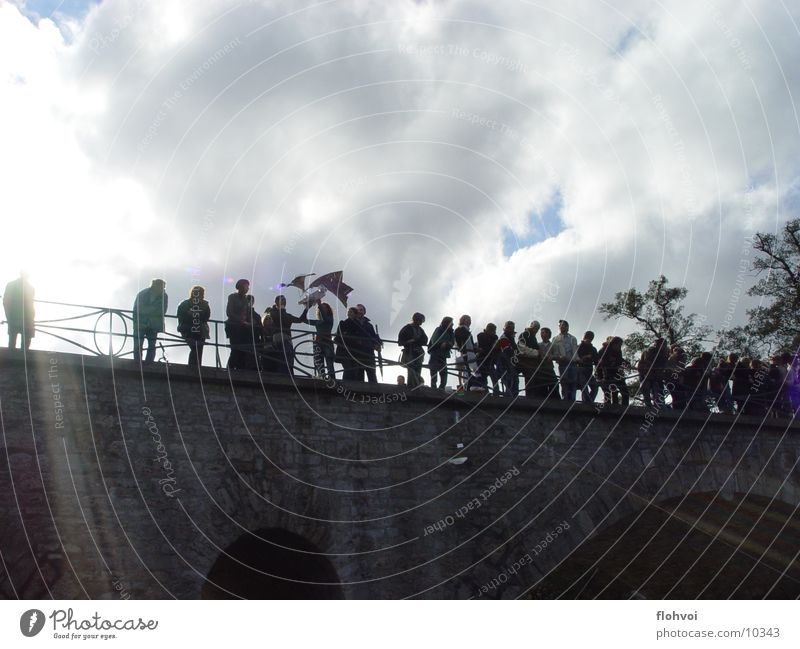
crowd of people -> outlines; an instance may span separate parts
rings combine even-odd
[[[481,392],[491,391],[494,396],[519,396],[521,380],[526,396],[574,402],[578,399],[587,404],[597,404],[598,393],[602,392],[602,405],[626,407],[630,402],[629,380],[638,378],[638,391],[646,408],[706,411],[757,416],[792,417],[800,410],[800,355],[785,353],[772,356],[769,363],[731,353],[715,362],[712,352],[704,352],[690,358],[679,344],[670,345],[662,338],[656,338],[634,364],[626,360],[621,336],[608,336],[599,349],[594,346],[595,332],[586,331],[580,342],[571,334],[567,320],[558,321],[558,334],[534,320],[518,335],[513,321],[507,321],[499,335],[495,323],[490,323],[473,338],[470,315],[462,315],[456,328],[452,317],[445,317],[428,338],[422,327],[424,315],[418,313],[400,332],[397,343],[403,348],[402,364],[408,368],[407,382],[411,387],[423,384],[422,369],[426,347],[428,352],[431,387],[445,389],[448,379],[448,359],[453,356],[459,389]]]
[[[462,314],[457,325],[452,317],[444,317],[429,337],[424,329],[425,315],[417,313],[398,332],[399,363],[407,372],[397,380],[411,390],[425,385],[424,368],[428,369],[431,389],[446,390],[452,378],[457,391],[490,392],[493,396],[516,398],[523,390],[525,396],[598,405],[627,407],[631,401],[628,380],[638,379],[638,392],[646,408],[704,411],[761,416],[793,417],[800,408],[800,356],[789,352],[772,356],[769,362],[730,354],[717,360],[709,351],[690,358],[680,346],[657,337],[633,365],[623,355],[623,339],[610,335],[597,349],[593,331],[586,331],[578,342],[565,319],[558,322],[558,334],[534,320],[518,335],[514,321],[506,321],[501,331],[491,322],[473,337],[471,316]],[[317,377],[331,381],[337,377],[336,364],[341,366],[341,380],[377,382],[376,366],[383,368],[383,341],[362,304],[347,308],[347,318],[336,324],[332,306],[320,300],[310,303],[297,317],[286,310],[287,299],[281,295],[259,316],[248,280],[240,279],[227,300],[224,328],[230,347],[228,370],[251,370],[292,375],[296,366],[292,326],[303,323],[313,327],[313,373]],[[168,304],[165,280],[156,279],[136,296],[132,310],[134,359],[147,363],[154,362],[158,335],[164,331]],[[197,285],[177,307],[178,332],[189,347],[189,366],[202,366],[203,349],[210,336],[211,309],[202,286]],[[9,347],[14,349],[18,336],[27,349],[34,334],[33,288],[24,275],[7,285],[3,298],[9,333]]]

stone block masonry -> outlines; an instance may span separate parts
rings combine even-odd
[[[694,492],[750,492],[798,505],[797,461],[800,443],[797,426],[774,420],[768,422],[664,412],[642,431],[644,411],[614,412],[587,407],[467,395],[449,397],[428,389],[400,393],[395,385],[346,384],[346,393],[314,380],[203,369],[200,377],[184,366],[149,366],[115,358],[0,350],[0,414],[3,418],[0,457],[0,593],[1,597],[120,598],[197,598],[208,592],[210,572],[237,542],[263,530],[278,530],[303,543],[286,549],[274,541],[263,546],[328,562],[328,577],[276,580],[330,584],[331,574],[345,598],[472,597],[488,582],[496,585],[482,597],[517,597],[528,590],[598,531],[652,503]],[[531,552],[549,534],[554,538],[539,553]]]

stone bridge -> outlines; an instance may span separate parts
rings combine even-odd
[[[57,353],[0,351],[0,514],[0,597],[71,598],[329,597],[333,598],[698,597],[796,597],[800,595],[798,466],[800,430],[788,421],[687,413],[618,410],[477,395],[443,395],[426,388],[405,392],[399,386],[352,384],[205,369],[199,374],[184,366],[157,364],[142,369],[133,361]]]

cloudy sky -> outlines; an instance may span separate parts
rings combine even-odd
[[[394,335],[415,310],[427,313],[429,332],[442,316],[471,313],[475,324],[537,318],[550,325],[566,315],[576,332],[591,327],[604,336],[630,327],[603,322],[595,308],[618,291],[662,274],[690,289],[689,308],[718,326],[733,303],[737,322],[751,302],[735,298],[741,259],[748,259],[747,237],[755,231],[774,231],[800,207],[800,127],[796,99],[800,90],[800,5],[782,0],[691,0],[662,3],[494,0],[297,1],[0,0],[0,210],[5,221],[0,276],[10,279],[27,267],[42,299],[129,308],[136,291],[157,276],[166,278],[173,308],[195,282],[205,284],[215,317],[220,317],[233,280],[249,277],[260,309],[273,301],[275,284],[300,273],[340,270],[385,336]],[[53,345],[39,336],[34,346]]]

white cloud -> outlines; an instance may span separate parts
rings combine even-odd
[[[28,243],[3,255],[0,270],[11,276],[23,260],[37,265],[39,294],[78,300],[91,278],[99,278],[102,301],[127,307],[138,284],[163,274],[176,295],[195,281],[185,269],[199,267],[219,316],[230,277],[252,276],[259,305],[272,301],[269,289],[285,275],[341,268],[383,331],[420,309],[433,321],[471,311],[476,322],[570,317],[574,329],[612,327],[598,322],[595,306],[631,284],[642,286],[660,271],[690,287],[691,308],[722,318],[733,286],[742,239],[753,228],[770,229],[789,216],[782,200],[798,176],[796,35],[784,7],[764,2],[670,3],[669,10],[627,1],[611,7],[578,2],[544,4],[466,2],[336,3],[304,8],[292,3],[169,2],[169,9],[133,0],[107,0],[70,27],[70,42],[49,19],[33,25],[11,4],[0,5],[1,172],[10,181],[0,200],[2,213],[14,216],[14,238]],[[535,244],[533,215],[545,209],[558,191],[562,199],[562,232]],[[524,247],[504,258],[502,240],[511,231]],[[399,307],[392,286],[400,280],[407,295]],[[52,277],[59,277],[59,290],[47,289]]]

